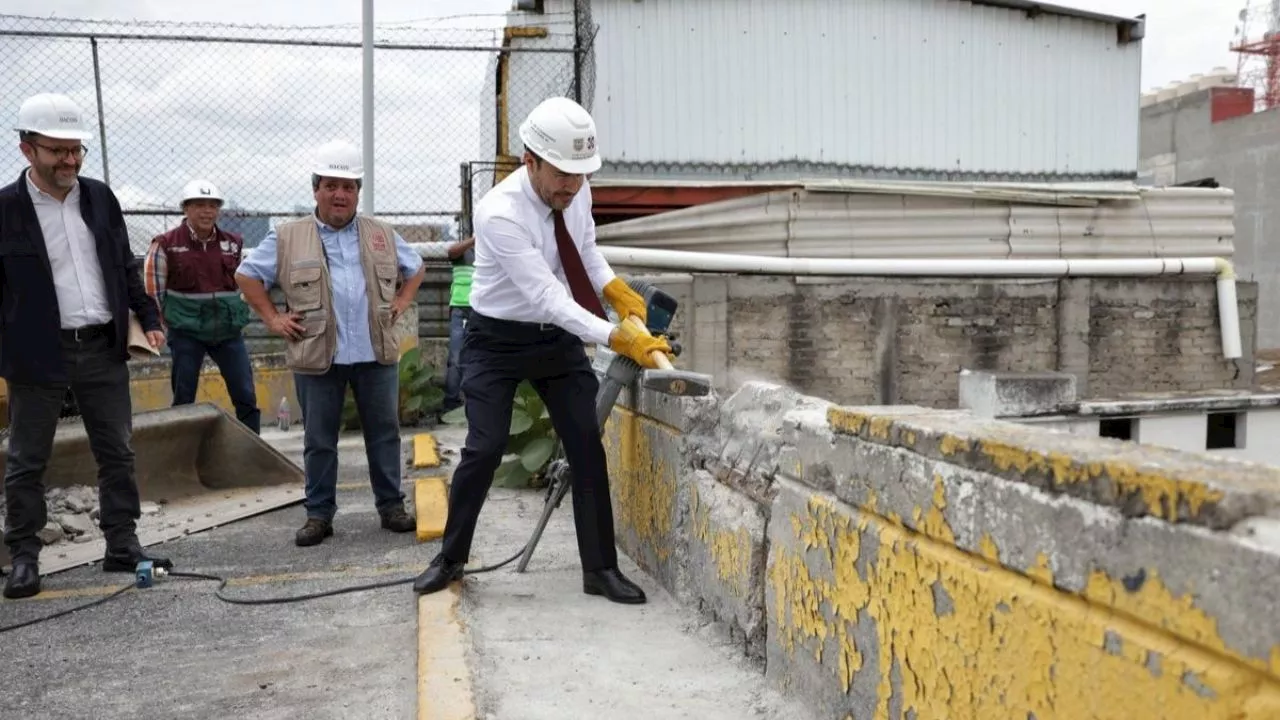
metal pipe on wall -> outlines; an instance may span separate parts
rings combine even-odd
[[[362,212],[367,215],[373,214],[375,206],[374,102],[374,85],[373,0],[362,0],[362,43],[363,65],[362,98],[362,119],[363,139],[362,148],[364,175],[362,183],[361,200]]]

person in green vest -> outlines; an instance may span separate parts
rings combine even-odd
[[[441,412],[446,413],[463,406],[460,389],[462,377],[461,351],[466,325],[470,317],[471,310],[469,301],[472,275],[474,270],[474,235],[449,247],[447,253],[452,266],[452,276],[449,318],[450,330],[445,383],[445,395]]]

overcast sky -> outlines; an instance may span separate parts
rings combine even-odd
[[[266,46],[103,42],[99,46],[113,184],[127,206],[172,205],[179,189],[192,173],[215,177],[226,191],[255,207],[287,208],[311,202],[299,138],[313,146],[338,135],[360,144],[360,55],[358,49],[287,49]],[[459,162],[481,157],[476,130],[487,107],[481,91],[491,53],[400,53],[378,54],[378,142],[377,209],[455,208]],[[1060,4],[1122,16],[1147,15],[1142,86],[1145,91],[1222,65],[1235,70],[1235,55],[1228,50],[1244,0],[1056,0]],[[284,25],[359,24],[360,0],[309,0],[305,3],[256,0],[4,0],[4,14],[108,20],[202,22]],[[28,52],[31,40],[0,39],[0,81],[13,90],[0,98],[0,114],[12,118],[21,99],[41,86],[67,88],[95,116],[91,55],[84,40],[41,45],[39,52]],[[445,17],[451,20],[418,23],[419,27],[493,28],[512,0],[375,0],[376,21],[381,25]],[[14,151],[0,154],[0,181],[7,182],[24,164]],[[94,141],[85,174],[102,177],[100,145]],[[174,162],[202,143],[209,147],[198,162]],[[470,41],[491,44],[491,31],[473,34]],[[272,74],[255,72],[270,65]]]

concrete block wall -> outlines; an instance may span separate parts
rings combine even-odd
[[[714,375],[721,390],[728,393],[750,379],[781,383],[813,395],[847,403],[906,404],[953,408],[958,406],[958,373],[963,369],[1015,372],[1058,371],[1075,374],[1080,398],[1115,398],[1132,393],[1251,388],[1253,381],[1257,295],[1254,283],[1240,283],[1238,289],[1244,358],[1234,362],[1222,358],[1215,285],[1212,279],[1179,277],[1041,280],[872,278],[820,278],[687,274],[648,277],[678,299],[681,305],[674,324],[684,348],[681,365]]]
[[[713,618],[777,687],[803,697],[822,718],[1063,718],[1163,718],[1260,720],[1280,715],[1280,469],[977,418],[962,411],[905,406],[845,407],[767,383],[749,382],[729,397],[679,401],[647,393],[625,391],[605,428],[620,546],[677,597]]]

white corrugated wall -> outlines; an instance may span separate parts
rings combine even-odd
[[[602,226],[596,233],[602,245],[792,257],[828,258],[959,257],[982,258],[1080,258],[1196,256],[1229,257],[1234,255],[1234,192],[1226,188],[1137,188],[1131,197],[1103,200],[1093,207],[1068,207],[971,196],[936,197],[907,193],[814,192],[796,188],[722,201]]]
[[[638,174],[768,177],[772,167],[781,175],[870,174],[910,177],[1130,177],[1137,171],[1141,43],[1120,44],[1114,24],[1048,14],[1029,19],[1023,11],[944,0],[592,0],[591,13],[599,28],[594,50],[595,93],[591,103],[599,127],[600,146],[608,164],[602,176]]]

